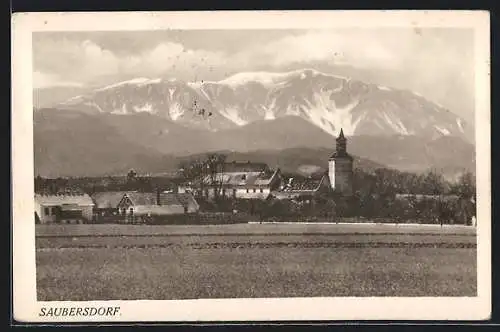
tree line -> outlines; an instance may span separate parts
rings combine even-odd
[[[201,197],[197,197],[202,211],[211,211],[242,212],[258,216],[263,219],[279,218],[284,219],[302,219],[321,218],[331,220],[340,218],[361,217],[371,219],[381,218],[388,221],[405,222],[446,223],[469,223],[475,214],[476,190],[476,176],[470,172],[463,173],[456,182],[447,181],[436,169],[423,174],[417,174],[384,168],[380,168],[371,172],[355,168],[353,176],[353,197],[343,197],[331,192],[320,192],[313,196],[290,200],[276,200],[272,195],[266,200],[244,200],[220,195],[209,201]],[[40,177],[35,178],[35,190],[55,193],[66,188],[70,188],[91,194],[98,191],[117,191],[134,190],[148,192],[156,190],[174,190],[179,183],[204,179],[200,184],[221,189],[223,184],[220,174],[224,172],[226,156],[218,154],[212,154],[203,159],[190,161],[180,165],[180,178],[141,177],[131,171],[126,177],[44,179]],[[296,173],[288,176],[305,177]],[[287,180],[284,174],[283,182]]]
[[[470,171],[461,175],[456,182],[447,181],[438,171],[432,170],[423,174],[417,174],[382,168],[372,172],[356,169],[353,175],[353,197],[343,197],[332,192],[320,192],[312,196],[293,199],[281,200],[275,199],[272,195],[265,201],[238,199],[222,196],[209,200],[202,197],[197,198],[205,211],[235,211],[258,215],[263,219],[298,220],[324,219],[333,220],[341,218],[352,218],[361,217],[372,220],[376,219],[381,221],[394,222],[436,223],[444,224],[451,223],[470,224],[472,218],[475,214],[476,190],[476,178]],[[296,178],[305,176],[293,174]]]

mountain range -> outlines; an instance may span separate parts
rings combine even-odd
[[[138,78],[95,89],[82,95],[73,97],[53,107],[81,110],[92,113],[128,114],[149,113],[172,121],[188,127],[214,131],[239,127],[261,120],[269,120],[290,116],[299,116],[332,135],[337,135],[341,127],[347,135],[410,135],[438,137],[443,135],[471,138],[471,130],[463,119],[446,109],[410,91],[394,89],[324,73],[311,69],[304,69],[282,73],[257,72],[253,73],[240,73],[216,82],[188,82],[172,79],[160,79]],[[38,98],[43,98],[39,92]]]
[[[58,90],[45,91],[50,96],[69,96],[64,102],[56,103],[53,108],[34,109],[35,157],[36,173],[44,176],[98,175],[122,172],[132,168],[149,172],[169,171],[177,166],[179,160],[189,155],[223,150],[241,158],[264,159],[292,171],[304,166],[325,167],[328,155],[335,149],[335,138],[341,127],[349,139],[349,151],[361,161],[360,165],[381,165],[402,170],[419,172],[432,168],[439,168],[445,173],[452,175],[463,170],[474,170],[474,147],[472,143],[473,131],[462,118],[412,92],[385,87],[307,69],[282,73],[240,73],[218,82],[186,82],[170,79],[138,78],[90,90]],[[37,98],[48,100],[43,91],[36,91]]]

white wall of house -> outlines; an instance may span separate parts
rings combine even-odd
[[[261,188],[226,188],[222,190],[219,190],[219,195],[224,196],[228,198],[247,199],[266,199],[270,194],[270,187],[263,187]],[[216,189],[212,188],[205,188],[203,191],[203,197],[207,197],[212,200],[215,196]]]
[[[44,224],[47,223],[52,223],[56,221],[56,217],[55,213],[56,209],[56,206],[50,206],[42,205],[37,202],[35,202],[35,211],[40,219],[40,223]]]
[[[236,197],[242,199],[266,199],[270,194],[270,189],[268,188],[238,188],[236,191]]]
[[[57,222],[56,210],[60,205],[46,205],[35,202],[35,211],[40,219],[40,223],[44,224],[47,223],[52,223]],[[91,220],[93,216],[93,205],[79,205],[82,211],[82,216],[88,220]]]
[[[82,213],[83,217],[87,219],[87,220],[91,220],[93,216],[93,206],[80,206],[81,209],[82,207]]]

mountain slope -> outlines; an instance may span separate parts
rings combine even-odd
[[[60,107],[84,110],[88,112],[120,114],[150,113],[188,127],[213,131],[237,128],[258,121],[276,119],[293,115],[300,117],[331,135],[336,135],[342,127],[347,135],[370,135],[379,136],[404,135],[427,136],[433,138],[444,136],[470,137],[472,128],[468,127],[464,120],[442,107],[408,91],[394,89],[323,73],[310,69],[305,69],[284,73],[240,73],[221,81],[188,83],[176,80],[154,79],[140,78],[115,84],[95,90],[88,94],[66,101]]]
[[[113,127],[102,121],[96,121],[96,117],[71,111],[55,110],[46,110],[42,112],[36,112],[34,119],[34,152],[35,174],[51,177],[68,176],[121,174],[126,172],[131,168],[142,168],[145,164],[154,165],[160,171],[164,162],[164,157],[156,151],[147,148],[137,143],[116,131]]]
[[[36,174],[47,176],[64,176],[97,175],[124,173],[132,167],[142,172],[163,172],[173,170],[185,156],[213,151],[225,150],[236,159],[263,161],[272,166],[277,165],[289,171],[307,171],[307,166],[325,167],[329,156],[335,150],[335,141],[333,137],[302,118],[292,116],[257,122],[234,129],[221,130],[216,132],[184,127],[172,121],[148,114],[137,114],[127,116],[101,113],[91,114],[70,110],[42,109],[34,113],[35,162]],[[351,154],[378,164],[398,169],[419,172],[433,167],[454,174],[464,169],[474,170],[474,147],[460,138],[444,137],[435,139],[412,136],[350,136],[347,147]]]

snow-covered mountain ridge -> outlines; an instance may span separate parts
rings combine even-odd
[[[342,127],[346,135],[409,135],[437,137],[448,136],[457,136],[464,137],[469,129],[465,121],[448,110],[415,93],[383,86],[379,86],[320,72],[313,69],[305,69],[282,73],[257,72],[245,73],[238,73],[220,81],[185,82],[173,79],[149,78],[139,78],[117,83],[97,89],[88,94],[72,98],[57,106],[65,108],[74,108],[91,112],[121,114],[150,113],[170,120],[188,127],[215,131],[240,127],[261,120],[270,120],[292,115],[303,118],[331,135],[336,135]]]

